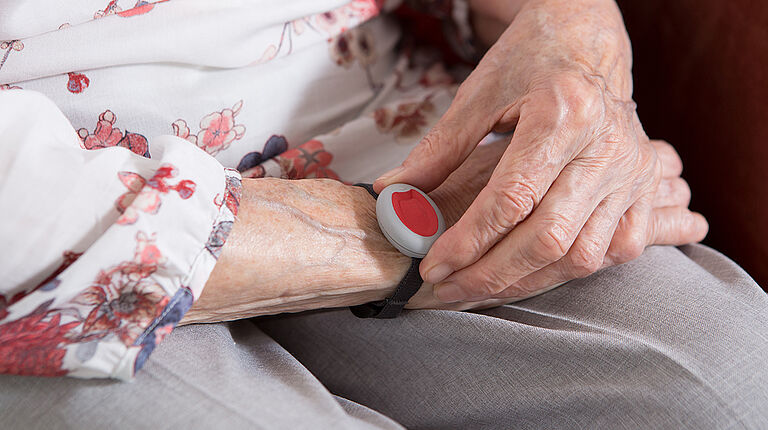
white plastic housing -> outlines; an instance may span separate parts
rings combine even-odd
[[[411,257],[422,258],[426,255],[434,242],[446,229],[445,222],[441,212],[432,199],[425,193],[415,187],[405,184],[393,184],[383,189],[378,198],[376,205],[376,213],[379,225],[386,238],[402,253]],[[403,222],[397,214],[392,202],[393,193],[407,192],[410,190],[414,190],[423,196],[431,206],[437,216],[437,229],[435,233],[429,236],[424,236],[416,233]]]

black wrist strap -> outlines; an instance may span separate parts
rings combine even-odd
[[[419,265],[422,259],[416,258],[412,258],[411,265],[391,296],[383,300],[350,307],[350,309],[354,315],[360,318],[385,318],[389,319],[397,317],[409,300],[420,288],[423,282],[419,272]],[[359,183],[354,186],[359,186],[365,189],[377,200],[378,194],[373,190],[373,186],[370,184]]]

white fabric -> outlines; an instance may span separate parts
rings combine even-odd
[[[4,245],[0,271],[0,373],[130,378],[199,295],[236,216],[239,175],[225,168],[240,168],[244,177],[335,178],[349,183],[370,180],[399,163],[449,105],[456,87],[437,59],[396,49],[401,34],[396,20],[386,13],[401,2],[365,0],[258,0],[83,1],[76,4],[50,0],[0,0],[0,211],[3,215],[0,233]]]

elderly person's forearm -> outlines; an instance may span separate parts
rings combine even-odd
[[[354,305],[386,298],[393,290],[410,265],[410,258],[399,253],[380,232],[375,215],[375,202],[364,189],[345,185],[333,180],[286,180],[265,178],[244,181],[239,217],[200,298],[186,315],[182,323],[209,322],[238,319],[260,315]]]

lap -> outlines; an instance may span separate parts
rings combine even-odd
[[[632,263],[608,269],[529,300],[477,313],[441,311],[412,311],[393,321],[358,320],[342,310],[266,319],[258,325],[310,369],[331,391],[379,410],[410,428],[438,428],[667,427],[724,427],[739,423],[757,427],[768,422],[766,413],[768,372],[764,359],[768,354],[768,297],[736,264],[714,251],[700,245],[681,248],[653,247]]]
[[[764,406],[768,401],[768,370],[763,358],[768,355],[768,297],[736,264],[704,246],[649,248],[638,260],[574,282],[532,299],[476,313],[441,311],[407,311],[397,320],[361,320],[341,309],[177,329],[161,344],[133,383],[0,376],[0,420],[5,428],[89,427],[162,428],[167,426],[248,428],[259,427],[302,428],[398,428],[387,416],[409,428],[693,427],[760,426],[768,422]]]
[[[311,374],[286,351],[255,327],[252,321],[240,321],[233,323],[188,326],[175,329],[159,346],[135,380],[129,383],[109,380],[86,380],[70,378],[42,378],[0,375],[0,421],[5,429],[96,428],[146,429],[182,428],[203,429],[217,428],[238,429],[269,428],[313,429],[318,428],[353,428],[400,429],[401,427],[386,417],[351,401],[338,398],[327,391]]]

